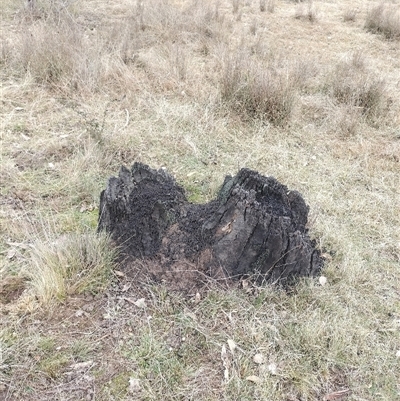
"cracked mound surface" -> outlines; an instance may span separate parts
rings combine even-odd
[[[122,250],[125,268],[137,275],[147,274],[152,279],[165,281],[176,289],[188,291],[199,286],[208,279],[221,280],[229,284],[239,278],[251,276],[259,283],[271,282],[288,283],[297,277],[315,275],[321,267],[323,262],[314,242],[310,240],[306,227],[309,209],[302,197],[297,191],[291,191],[272,177],[266,177],[248,169],[241,169],[235,177],[227,176],[216,199],[206,204],[193,204],[187,201],[184,191],[165,170],[154,170],[140,163],[135,163],[130,171],[122,166],[118,177],[110,178],[107,188],[101,193],[99,224],[98,229],[108,231]]]

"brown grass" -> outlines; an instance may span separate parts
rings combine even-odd
[[[339,102],[355,108],[359,110],[361,114],[371,118],[379,117],[385,112],[388,99],[387,98],[385,81],[381,78],[368,70],[365,64],[365,61],[361,53],[356,52],[351,55],[350,60],[346,60],[337,65],[331,79],[332,93],[335,99]]]
[[[225,64],[221,84],[221,97],[222,101],[227,103],[234,111],[248,117],[261,119],[279,125],[285,124],[289,121],[293,111],[298,85],[295,72],[290,70],[288,66],[281,66],[268,64],[264,65],[256,60],[249,60],[249,56],[239,53],[235,59],[228,58]]]

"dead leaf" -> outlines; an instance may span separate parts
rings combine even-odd
[[[277,374],[277,365],[274,363],[270,363],[272,364],[269,364],[267,368],[270,373],[270,374],[275,375]]]
[[[224,378],[227,382],[229,379],[229,373],[230,361],[228,353],[227,355],[227,350],[225,345],[223,345],[221,351],[221,359],[223,363],[224,368]]]
[[[147,306],[145,300],[145,298],[141,298],[137,300],[138,301],[133,302],[137,307],[141,308],[145,308]]]
[[[227,342],[230,350],[233,356],[234,352],[234,351],[237,347],[236,343],[233,340],[229,339],[228,338]]]
[[[228,381],[229,379],[229,370],[226,368],[224,371],[224,377],[225,381]]]
[[[344,389],[339,391],[333,392],[324,396],[323,400],[325,401],[338,400],[349,395],[350,395],[351,391],[350,389]]]
[[[94,364],[94,362],[92,361],[88,361],[86,362],[82,362],[71,365],[70,368],[76,370],[81,370],[86,368]]]
[[[9,260],[13,259],[16,255],[16,249],[14,248],[10,248],[12,249],[9,249],[7,253],[7,257]]]
[[[114,270],[115,275],[119,277],[125,277],[125,274],[122,272],[118,270]]]
[[[256,354],[255,354],[253,358],[253,361],[258,364],[262,364],[264,361],[264,356],[260,353]]]
[[[226,347],[227,346],[223,345],[221,351],[221,358],[223,362],[225,362],[227,358],[227,352]]]
[[[126,284],[122,287],[121,292],[126,292],[131,286],[131,284]]]
[[[197,321],[197,317],[196,317],[195,313],[191,312],[187,310],[184,311],[185,316],[186,316],[190,318],[194,321]]]
[[[247,289],[249,286],[249,282],[246,280],[242,280],[241,283],[243,289]]]
[[[252,375],[247,377],[246,376],[246,380],[257,384],[261,383],[262,381],[258,376]]]

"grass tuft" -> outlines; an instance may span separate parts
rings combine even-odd
[[[386,84],[384,80],[368,70],[366,66],[366,62],[361,53],[356,52],[351,55],[350,59],[339,63],[336,67],[331,80],[332,95],[339,103],[344,104],[357,109],[365,116],[371,118],[381,117],[386,109],[387,99]]]
[[[346,8],[346,9],[343,13],[343,20],[346,22],[352,22],[356,21],[357,13],[357,9],[355,8]]]
[[[241,55],[239,54],[234,57],[228,58],[225,64],[220,88],[222,101],[226,103],[231,109],[245,117],[255,118],[267,121],[277,125],[283,125],[289,121],[293,111],[295,103],[297,87],[297,76],[295,72],[287,67],[280,67],[277,65],[264,65],[256,60],[249,62]]]
[[[378,33],[383,34],[385,38],[390,39],[400,39],[400,8],[382,2],[377,6],[371,9],[367,15],[365,23],[365,28],[369,31],[373,33]]]
[[[67,234],[59,238],[48,237],[44,240],[39,240],[34,243],[31,253],[29,263],[24,272],[29,281],[28,285],[42,304],[47,304],[54,300],[63,300],[68,295],[84,293],[97,293],[103,290],[108,284],[111,272],[115,265],[116,255],[116,249],[111,247],[109,238],[103,234]]]
[[[312,23],[317,21],[317,12],[316,8],[315,8],[312,0],[308,0],[306,6],[303,4],[298,4],[297,8],[296,8],[294,17],[297,19],[304,20],[312,22]]]

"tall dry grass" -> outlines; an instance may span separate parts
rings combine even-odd
[[[286,124],[290,119],[295,105],[297,91],[299,87],[296,72],[291,70],[289,66],[279,66],[272,63],[263,63],[254,58],[250,59],[249,55],[244,53],[238,53],[237,55],[226,59],[221,79],[221,100],[225,103],[234,111],[245,117],[256,118],[278,125]]]
[[[294,15],[295,19],[305,20],[313,23],[317,21],[318,17],[317,9],[316,8],[312,0],[307,0],[307,4],[305,5],[304,3],[300,2],[296,8],[295,13]]]
[[[385,80],[374,72],[369,69],[366,61],[362,53],[358,52],[354,52],[348,59],[343,61],[338,64],[332,74],[330,84],[332,92],[332,96],[340,103],[344,104],[359,111],[362,115],[372,119],[381,117],[387,109],[388,99]]]
[[[368,13],[366,17],[365,24],[365,28],[369,31],[373,33],[381,33],[385,38],[390,39],[396,39],[400,38],[400,9],[399,7],[385,2],[381,2],[380,4],[372,8]]]
[[[146,71],[146,62],[141,61],[139,54],[154,46],[158,46],[173,49],[169,57],[176,67],[176,75],[181,79],[185,74],[185,53],[179,50],[182,46],[186,48],[192,41],[201,41],[206,45],[212,41],[217,41],[221,35],[221,27],[224,21],[220,17],[218,4],[205,4],[195,1],[183,10],[165,1],[154,0],[150,2],[133,4],[117,26],[110,24],[87,28],[81,21],[86,17],[74,9],[74,3],[55,2],[47,3],[38,2],[24,12],[21,24],[25,27],[15,39],[13,44],[3,40],[1,48],[1,63],[14,75],[31,79],[37,84],[47,86],[57,90],[75,92],[91,92],[116,87],[137,89],[137,76]]]

